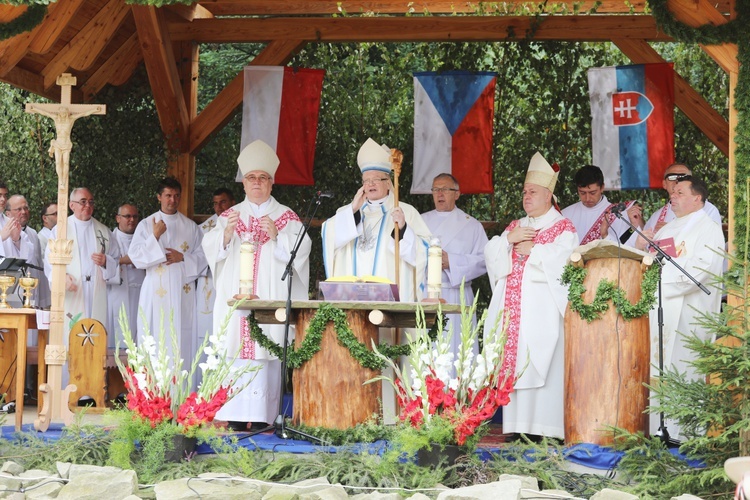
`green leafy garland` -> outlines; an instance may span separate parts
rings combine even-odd
[[[323,333],[329,321],[333,322],[338,339],[339,344],[348,349],[351,355],[365,368],[379,370],[385,366],[385,362],[366,346],[357,339],[346,321],[346,313],[342,310],[324,302],[310,322],[304,339],[298,349],[293,345],[288,345],[287,356],[287,365],[295,370],[308,361],[320,350]],[[250,331],[250,337],[262,347],[278,358],[283,356],[283,348],[265,335],[255,319],[254,312],[247,316]],[[409,355],[411,348],[411,344],[397,345],[379,344],[377,348],[380,353],[389,358],[394,358]],[[428,333],[430,339],[435,340],[437,336],[437,320]]]
[[[656,300],[656,293],[660,272],[660,267],[656,265],[651,266],[644,274],[641,284],[641,298],[636,304],[632,304],[627,298],[624,290],[611,281],[603,280],[599,282],[594,300],[589,304],[583,303],[583,295],[586,291],[584,280],[587,274],[587,269],[567,264],[560,280],[564,284],[569,285],[568,298],[571,309],[579,314],[581,318],[589,322],[600,318],[602,313],[608,309],[610,299],[614,304],[616,309],[624,319],[629,320],[643,316],[649,313]]]
[[[0,40],[8,39],[25,32],[30,31],[42,22],[46,15],[48,10],[48,6],[44,4],[30,4],[25,12],[16,18],[6,23],[0,23]],[[12,2],[2,2],[5,3],[16,4]]]

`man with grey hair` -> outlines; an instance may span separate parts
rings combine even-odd
[[[72,258],[66,269],[64,312],[66,319],[64,323],[64,342],[67,346],[71,327],[81,318],[90,318],[100,321],[106,328],[107,332],[112,332],[112,327],[108,324],[106,284],[119,282],[119,269],[118,262],[120,255],[119,247],[115,243],[108,227],[92,217],[95,203],[93,194],[84,186],[72,190],[69,197],[69,208],[73,211],[73,215],[67,218],[67,238],[73,241]],[[52,285],[52,266],[50,262],[50,245],[45,250],[44,263],[45,274]],[[56,239],[59,226],[55,226],[50,239]],[[67,383],[67,370],[63,370],[63,386]]]

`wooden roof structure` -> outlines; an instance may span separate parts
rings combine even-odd
[[[105,85],[124,85],[140,65],[145,64],[162,128],[176,154],[170,170],[185,186],[180,210],[192,216],[195,156],[214,134],[224,126],[242,105],[243,76],[240,72],[201,112],[197,113],[199,62],[198,54],[200,43],[263,42],[265,47],[248,65],[284,65],[309,42],[511,41],[524,39],[572,41],[612,41],[634,64],[664,61],[649,43],[670,40],[658,27],[652,15],[646,13],[645,0],[602,0],[593,14],[587,12],[596,6],[593,0],[559,0],[546,4],[546,11],[556,13],[538,15],[541,1],[519,1],[481,4],[460,0],[201,0],[191,5],[173,4],[158,8],[148,5],[131,5],[122,0],[59,0],[49,5],[45,19],[32,30],[0,42],[0,80],[56,101],[60,98],[55,79],[64,71],[76,75],[78,85],[73,92],[73,102],[93,102]],[[676,104],[730,160],[730,213],[733,197],[733,139],[729,131],[735,129],[736,115],[732,100],[738,73],[737,46],[730,44],[701,47],[730,77],[730,117],[728,121],[682,78],[675,74],[675,98]],[[724,23],[733,17],[733,0],[668,0],[668,6],[677,19],[692,26]],[[0,22],[8,23],[27,12],[27,6],[0,5]]]

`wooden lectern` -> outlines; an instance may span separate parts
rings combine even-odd
[[[381,384],[363,384],[369,380],[380,375],[380,371],[363,368],[356,359],[352,358],[347,349],[339,344],[333,324],[329,323],[323,335],[321,350],[300,368],[295,371],[293,378],[294,406],[293,423],[311,426],[345,429],[366,421],[380,410],[378,401],[381,394]],[[309,324],[321,304],[327,303],[346,312],[348,323],[357,339],[368,347],[378,343],[378,329],[382,327],[415,327],[418,303],[384,302],[360,302],[350,301],[334,302],[312,301],[293,301],[290,323],[296,325],[295,345],[299,346],[304,339]],[[274,324],[284,324],[286,319],[286,301],[251,300],[241,305],[237,310],[254,311],[257,323]],[[434,323],[438,309],[438,304],[422,304],[428,327]],[[442,312],[447,313],[460,312],[460,305],[442,305]]]
[[[649,382],[650,355],[649,315],[625,321],[610,301],[608,310],[598,319],[589,323],[568,307],[565,314],[565,399],[564,408],[565,426],[565,442],[569,444],[583,442],[606,446],[613,444],[614,434],[608,427],[618,427],[634,432],[648,432],[648,415],[644,413],[648,403],[648,391],[644,384]],[[620,247],[612,242],[600,240],[576,249],[570,259],[572,264],[586,268],[584,303],[589,304],[594,300],[599,282],[604,279],[618,284],[626,293],[627,298],[632,304],[640,300],[642,275],[653,262],[653,256],[628,247]]]

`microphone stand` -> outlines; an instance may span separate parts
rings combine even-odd
[[[277,437],[284,439],[290,439],[292,435],[300,436],[312,442],[321,443],[320,439],[297,429],[286,426],[286,420],[284,416],[283,399],[286,386],[288,342],[290,326],[292,295],[292,287],[294,271],[294,260],[315,215],[321,203],[321,197],[319,192],[310,200],[305,217],[307,223],[303,225],[302,231],[298,234],[281,280],[287,280],[287,287],[286,314],[284,328],[284,334],[281,369],[281,378],[279,402],[279,412],[273,423],[262,429],[251,432],[245,437],[250,437],[273,429]],[[312,207],[312,215],[309,214]]]
[[[617,210],[613,210],[613,214],[619,219],[626,223],[629,227],[647,242],[647,248],[652,248],[658,253],[656,261],[661,268],[664,268],[663,260],[667,260],[696,285],[701,290],[708,295],[712,293],[707,288],[681,266],[656,243],[628,220],[627,218],[623,217],[621,211]],[[663,336],[664,317],[662,301],[662,278],[661,271],[659,275],[658,288],[657,319],[658,329],[658,367],[659,375],[662,376],[664,371],[664,359]],[[679,446],[679,441],[670,437],[664,418],[664,411],[659,412],[659,427],[656,434],[665,445],[669,447],[674,447]]]

